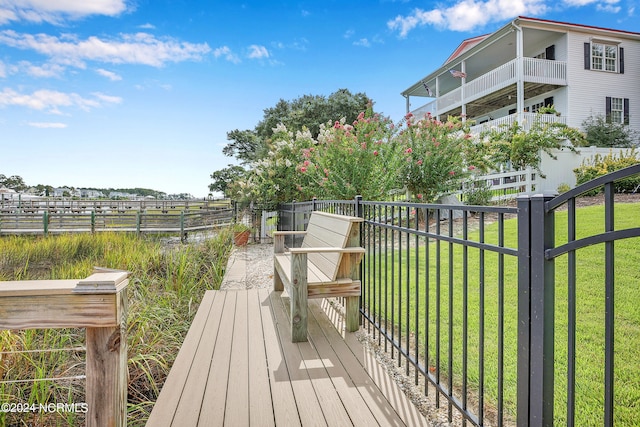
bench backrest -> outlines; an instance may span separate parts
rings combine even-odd
[[[303,242],[301,247],[335,247],[342,248],[359,246],[359,223],[364,221],[362,218],[328,213],[318,211],[314,211],[311,215]],[[310,253],[307,259],[318,267],[328,276],[334,281],[337,276],[342,254],[338,253]]]

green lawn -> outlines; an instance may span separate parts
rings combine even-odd
[[[401,250],[388,250],[369,255],[368,267],[380,262],[373,272],[365,269],[370,291],[374,293],[382,289],[376,302],[379,318],[393,319],[397,329],[401,330],[401,342],[405,345],[407,322],[410,335],[416,332],[415,318],[417,309],[421,359],[425,358],[425,330],[428,325],[429,366],[432,370],[438,364],[442,383],[448,383],[449,323],[452,331],[452,376],[457,397],[461,398],[460,387],[462,383],[464,305],[466,299],[467,313],[467,376],[471,399],[477,401],[482,358],[483,364],[486,409],[490,410],[497,400],[499,283],[498,264],[504,262],[503,292],[504,306],[504,387],[505,415],[514,418],[516,401],[517,324],[517,258],[506,254],[501,262],[496,253],[484,252],[484,272],[480,270],[480,250],[472,248],[467,249],[466,261],[461,245],[449,246],[447,242],[425,244],[420,241],[417,269],[415,248],[406,249],[404,235]],[[577,251],[577,272],[576,425],[601,425],[603,416],[604,384],[604,245],[597,245]],[[616,241],[615,362],[615,425],[636,425],[640,412],[640,366],[636,361],[640,347],[640,238]],[[556,344],[555,423],[566,424],[567,316],[567,255],[556,260]],[[578,238],[599,233],[604,229],[604,208],[598,206],[578,209]],[[639,204],[616,205],[616,229],[640,227]],[[505,220],[504,237],[506,247],[517,248],[517,221]],[[566,240],[567,212],[558,212],[556,216],[556,234],[558,245]],[[485,242],[498,244],[498,228],[496,223],[486,226]],[[484,322],[484,354],[480,349],[480,322]],[[384,291],[385,271],[388,285],[395,276],[395,289]],[[478,232],[469,233],[469,240],[479,241]],[[449,258],[453,261],[453,275],[449,274]],[[465,279],[462,275],[464,262],[469,274]],[[438,342],[440,347],[439,364],[436,363]],[[451,317],[449,311],[450,294],[452,303]],[[429,262],[428,272],[425,267],[426,258]],[[436,261],[439,252],[440,266]]]

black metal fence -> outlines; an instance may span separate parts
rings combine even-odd
[[[620,231],[615,228],[614,182],[640,173],[639,164],[593,181],[557,197],[543,195],[521,196],[513,207],[488,207],[394,202],[350,201],[314,201],[284,205],[279,213],[279,229],[303,230],[313,209],[364,217],[361,245],[367,250],[361,272],[363,286],[361,309],[363,325],[412,380],[448,410],[450,420],[459,419],[470,425],[633,425],[633,420],[640,419],[638,371],[625,365],[638,365],[631,350],[640,348],[640,311],[626,307],[615,313],[620,301],[614,297],[614,290],[622,294],[634,308],[640,303],[640,241],[631,238],[640,237],[640,214],[625,223]],[[586,236],[576,205],[577,196],[604,185],[603,232]],[[581,274],[579,250],[593,245],[604,246],[602,257],[584,256],[591,270]],[[619,245],[639,263],[624,266],[615,260],[614,249],[617,240]],[[630,268],[635,272],[616,283],[616,270]],[[593,379],[583,380],[585,363],[592,363]],[[622,340],[634,343],[614,352],[614,346]],[[613,337],[618,325],[624,325],[624,337]],[[582,356],[585,347],[602,356]],[[555,269],[557,259],[562,268]],[[628,277],[639,279],[629,283]],[[597,296],[589,295],[595,288]]]

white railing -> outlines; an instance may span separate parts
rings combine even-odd
[[[465,101],[474,100],[500,89],[508,86],[516,82],[517,74],[517,62],[513,60],[467,83],[464,87],[465,97]]]
[[[426,112],[436,115],[440,112],[447,111],[460,105],[464,102],[470,102],[515,83],[518,77],[518,60],[514,59],[464,84],[464,100],[462,96],[463,91],[460,87],[441,95],[435,100],[412,111],[416,117],[423,117]],[[566,84],[566,73],[567,65],[565,61],[556,61],[532,58],[523,58],[523,80],[527,82],[562,85]]]
[[[566,117],[562,116],[557,116],[554,114],[549,114],[527,113],[522,113],[522,121],[521,125],[524,131],[530,130],[533,123],[537,120],[543,123],[559,123],[566,124]],[[518,114],[515,113],[510,115],[499,118],[477,125],[470,127],[470,134],[478,134],[491,129],[492,128],[509,127],[518,120]]]
[[[524,58],[523,65],[524,68],[523,73],[526,81],[531,82],[549,84],[566,84],[566,62],[562,61],[554,61],[542,59],[530,58]]]
[[[474,180],[474,182],[486,182],[492,194],[491,202],[510,200],[521,194],[531,194],[536,191],[538,184],[538,176],[534,170],[529,169],[518,171],[513,171],[494,173],[481,176]]]

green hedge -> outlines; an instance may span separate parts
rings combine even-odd
[[[583,161],[583,164],[578,168],[574,169],[574,173],[576,177],[576,184],[579,185],[603,175],[640,163],[635,149],[631,149],[625,152],[621,152],[617,155],[610,153],[604,156],[596,155],[591,159]],[[616,192],[621,193],[627,193],[634,192],[640,185],[640,175],[636,175],[615,182],[614,187]],[[602,191],[601,187],[584,194],[587,195],[595,195]]]

